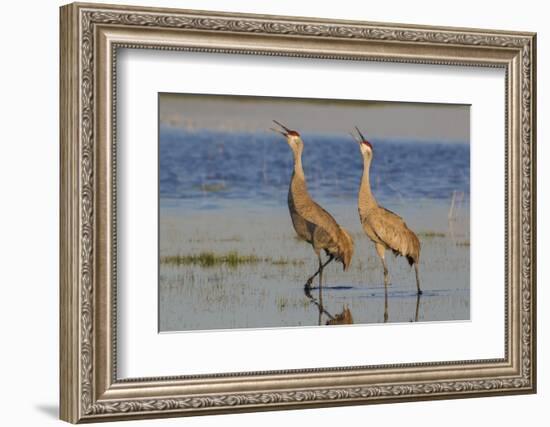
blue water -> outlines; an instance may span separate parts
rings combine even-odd
[[[292,154],[283,137],[274,133],[192,132],[163,125],[160,130],[160,196],[164,203],[176,199],[179,203],[200,198],[203,206],[214,208],[225,201],[240,201],[272,206],[286,203],[288,185],[292,169]],[[374,158],[371,170],[371,181],[374,193],[379,201],[399,200],[448,200],[454,190],[464,192],[465,200],[469,200],[470,153],[469,144],[461,143],[445,143],[404,140],[398,141],[373,139]],[[309,189],[319,203],[330,203],[355,202],[362,172],[362,160],[357,144],[348,136],[302,134],[305,144],[303,163]]]

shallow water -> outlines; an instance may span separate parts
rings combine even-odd
[[[242,256],[254,255],[262,261],[237,265],[217,264],[212,266],[160,264],[159,291],[160,331],[172,331],[318,325],[319,310],[304,293],[303,288],[306,278],[317,269],[317,260],[310,245],[295,238],[286,203],[292,160],[290,152],[282,138],[265,134],[239,134],[187,133],[170,128],[162,128],[160,150],[160,257],[208,252],[221,255],[236,251]],[[373,190],[379,201],[402,217],[419,236],[422,247],[420,267],[423,295],[417,299],[414,272],[404,258],[386,255],[392,283],[385,293],[382,268],[373,245],[363,233],[357,214],[356,199],[362,165],[358,150],[351,140],[317,136],[305,137],[304,164],[310,192],[355,239],[355,253],[350,270],[344,273],[340,264],[332,263],[325,270],[323,293],[324,309],[334,317],[348,306],[356,323],[466,320],[470,317],[469,196],[469,146],[408,141],[373,141],[375,152],[372,174]],[[449,223],[448,215],[452,191],[462,193],[462,201],[454,210],[455,220]],[[317,279],[310,294],[317,299]],[[322,325],[330,318],[323,314]]]

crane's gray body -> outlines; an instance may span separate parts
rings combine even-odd
[[[318,324],[321,325],[323,314],[327,314],[331,320],[336,319],[324,309],[322,297],[323,270],[331,261],[335,259],[343,264],[344,271],[350,267],[354,249],[354,243],[348,232],[340,226],[331,215],[314,201],[309,194],[302,165],[303,142],[298,132],[290,129],[274,120],[275,124],[281,127],[284,131],[273,129],[274,131],[283,135],[292,151],[294,159],[293,173],[290,181],[288,197],[288,205],[293,225],[298,236],[311,245],[317,256],[319,264],[318,270],[307,279],[304,289],[306,296],[319,307],[319,315]],[[310,289],[312,281],[319,274],[319,283],[318,302],[311,296]],[[328,256],[328,260],[324,264],[320,256],[323,249]]]
[[[415,267],[417,291],[421,295],[418,267],[421,246],[418,238],[414,232],[410,230],[403,219],[393,212],[378,205],[376,200],[372,193],[370,185],[370,167],[373,154],[370,143],[366,146],[360,144],[364,162],[363,174],[358,197],[358,208],[360,220],[365,233],[374,244],[377,252],[382,262],[384,270],[384,284],[389,285],[389,275],[385,259],[385,251],[389,249],[396,255],[400,255],[406,257],[410,265]]]
[[[359,215],[362,226],[365,233],[374,244],[383,246],[384,250],[391,250],[394,254],[406,257],[411,265],[419,261],[420,253],[420,242],[414,232],[409,229],[403,219],[396,214],[380,206],[373,207],[363,204],[359,204]]]
[[[288,206],[294,229],[299,237],[311,244],[316,254],[319,255],[322,250],[344,264],[344,271],[349,267],[353,253],[353,240],[347,231],[339,225],[332,216],[312,199],[308,192],[304,174],[301,163],[301,150],[293,150],[295,157],[294,171],[290,183],[288,195]]]

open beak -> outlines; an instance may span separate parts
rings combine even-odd
[[[349,133],[350,135],[356,143],[360,145],[361,143],[361,141],[357,138],[356,137],[353,133],[349,132],[351,133]]]
[[[355,126],[355,128],[359,135],[361,139],[362,140],[366,140],[361,132],[357,126]]]
[[[290,129],[285,126],[279,122],[275,120],[273,120],[274,123],[284,129],[284,132],[278,129],[272,128],[269,129],[273,131],[279,133],[285,137],[287,137],[290,130]]]
[[[354,140],[354,141],[360,145],[364,141],[366,141],[365,137],[363,135],[357,126],[355,126],[355,130],[356,130],[359,136],[360,137],[355,136],[354,134],[350,132],[350,134]],[[370,144],[369,145],[370,147]]]
[[[372,146],[370,142],[366,140],[366,139],[357,126],[355,126],[355,130],[356,130],[359,136],[359,138],[356,138],[352,133],[352,136],[357,143],[361,146],[362,143],[366,144],[372,151]]]

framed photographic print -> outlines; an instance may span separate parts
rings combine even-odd
[[[450,28],[73,3],[61,8],[61,347],[60,352],[61,418],[72,423],[96,421],[529,393],[536,391],[536,332],[535,33]]]

